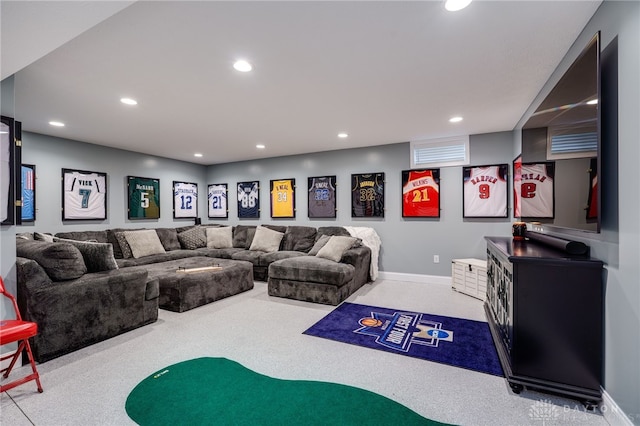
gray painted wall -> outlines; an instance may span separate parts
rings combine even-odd
[[[15,267],[16,252],[15,243],[15,226],[0,226],[0,273],[8,291],[15,295],[16,284]],[[0,82],[0,107],[1,115],[10,117],[14,117],[14,77],[12,76],[5,79]],[[2,297],[0,300],[0,319],[8,318],[11,316],[13,308],[6,298]],[[13,344],[8,351],[17,346]],[[0,353],[4,352],[0,349]]]
[[[601,31],[604,66],[612,68],[617,77],[617,93],[606,93],[610,103],[603,103],[603,116],[607,123],[602,136],[604,154],[603,177],[603,224],[601,234],[591,234],[579,232],[565,232],[549,229],[550,233],[586,242],[591,248],[592,256],[605,261],[606,268],[604,388],[634,424],[640,424],[640,216],[640,187],[637,183],[637,172],[640,161],[640,128],[638,118],[640,114],[640,2],[605,1],[583,31],[524,116],[514,132],[514,149],[519,150],[519,135],[521,127],[594,34]],[[604,58],[615,49],[617,44],[617,66]]]
[[[510,219],[462,219],[462,167],[441,168],[441,215],[440,219],[402,218],[401,207],[401,171],[410,168],[410,153],[409,142],[387,145],[233,163],[209,166],[207,177],[208,183],[227,183],[229,187],[229,220],[214,219],[211,223],[271,223],[316,226],[336,225],[341,226],[366,226],[374,228],[382,240],[379,269],[388,272],[445,276],[451,276],[451,260],[455,258],[485,258],[484,235],[510,235]],[[385,172],[385,218],[351,218],[351,173],[366,173]],[[333,220],[308,219],[307,214],[307,177],[337,175],[337,218]],[[512,164],[512,132],[503,132],[470,136],[471,165],[479,165],[505,163]],[[270,219],[269,181],[272,180],[294,178],[296,182],[296,219]],[[237,215],[237,197],[235,190],[237,182],[259,180],[261,185],[261,220],[238,220]],[[433,264],[433,255],[439,255],[441,263]]]
[[[105,229],[119,227],[131,228],[138,227],[173,227],[194,224],[193,219],[173,219],[173,208],[172,185],[174,180],[198,183],[199,192],[198,213],[206,212],[206,170],[205,166],[121,150],[33,133],[25,132],[23,136],[23,163],[36,165],[36,221],[16,227],[18,233],[34,231],[51,233],[92,229]],[[62,168],[76,169],[107,173],[107,219],[103,221],[61,221],[62,199],[61,172]],[[160,179],[160,220],[128,220],[127,215],[127,186],[126,179],[128,175]]]

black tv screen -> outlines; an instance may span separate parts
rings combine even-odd
[[[598,183],[601,166],[600,107],[600,34],[597,32],[524,125],[522,131],[522,164],[545,164],[547,169],[553,166],[553,215],[546,217],[533,208],[527,210],[527,206],[536,203],[520,204],[519,217],[523,220],[539,222],[553,227],[574,229],[591,232],[600,232],[601,206],[601,187]],[[527,175],[529,183],[521,186],[519,182],[522,177],[514,174],[514,188],[516,196],[536,197],[536,178],[539,183],[543,176],[535,176],[535,169]]]

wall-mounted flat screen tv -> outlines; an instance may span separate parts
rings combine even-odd
[[[597,183],[600,172],[601,133],[600,128],[601,107],[600,78],[600,34],[597,33],[571,65],[524,125],[522,131],[522,163],[543,163],[554,162],[554,214],[549,218],[542,218],[535,212],[526,210],[526,205],[521,206],[519,217],[524,220],[536,221],[553,227],[574,229],[591,232],[599,232],[601,219],[601,186]],[[527,196],[533,196],[532,187],[527,186]]]

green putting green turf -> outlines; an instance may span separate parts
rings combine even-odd
[[[256,373],[233,361],[223,358],[198,358],[169,366],[147,377],[133,389],[126,401],[126,412],[139,425],[191,425],[204,424],[227,425],[377,425],[442,425],[444,424],[424,418],[408,408],[388,398],[366,390],[339,384],[313,381],[276,379]]]

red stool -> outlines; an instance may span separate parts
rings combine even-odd
[[[5,384],[0,384],[0,392],[4,392],[8,390],[32,380],[36,381],[38,392],[42,393],[43,391],[28,339],[37,335],[37,324],[33,322],[23,321],[20,314],[15,298],[6,291],[2,278],[0,276],[0,293],[11,300],[16,314],[16,319],[0,320],[0,346],[18,341],[18,348],[15,353],[1,357],[0,362],[11,358],[9,366],[1,370],[0,373],[4,373],[3,378],[7,378],[13,368],[21,353],[26,349],[32,370],[32,374]]]

